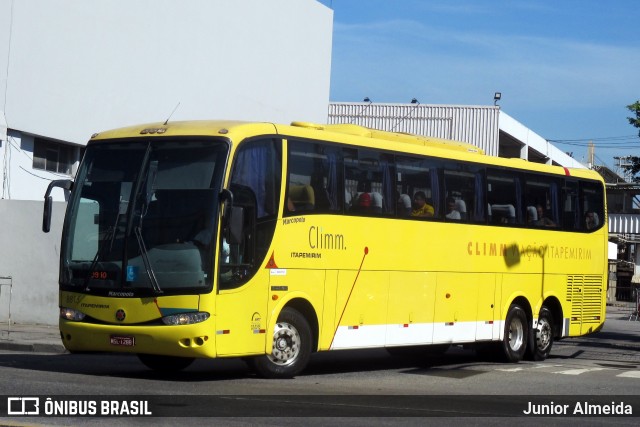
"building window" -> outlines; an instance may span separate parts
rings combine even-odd
[[[71,175],[72,167],[72,159],[73,147],[63,144],[39,138],[35,138],[34,143],[33,168],[64,174]]]

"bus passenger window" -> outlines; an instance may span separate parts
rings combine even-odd
[[[398,217],[432,218],[441,215],[442,211],[440,197],[440,172],[437,166],[439,162],[433,159],[429,159],[397,156],[396,160],[397,180],[396,189],[397,199],[396,204]]]
[[[509,171],[497,169],[488,169],[487,174],[487,195],[491,210],[491,223],[496,225],[513,224],[523,224],[522,190],[520,177]]]
[[[351,213],[360,215],[392,215],[396,207],[394,185],[395,168],[392,156],[387,154],[367,149],[344,149],[345,178],[345,200],[350,202],[347,209]]]
[[[341,180],[342,172],[342,150],[331,145],[308,141],[288,140],[288,175],[287,179],[288,197],[284,212],[285,215],[293,215],[302,212],[309,213],[313,212],[322,213],[338,212],[342,210]]]
[[[581,222],[581,229],[585,231],[593,231],[601,227],[604,219],[604,205],[602,184],[595,182],[580,182],[579,185],[580,189],[579,206],[584,213]]]

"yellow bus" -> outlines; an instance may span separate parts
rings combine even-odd
[[[147,367],[159,370],[180,370],[197,358],[240,357],[247,359],[261,376],[276,378],[293,377],[305,368],[313,352],[374,347],[421,351],[446,349],[451,344],[473,345],[500,355],[507,362],[548,357],[554,340],[598,331],[605,319],[607,227],[604,183],[597,173],[586,169],[573,169],[488,156],[469,144],[374,130],[353,125],[279,124],[209,121],[146,124],[92,135],[74,181],[52,181],[45,195],[43,230],[50,229],[51,189],[59,186],[71,191],[62,234],[59,283],[60,329],[62,341],[69,351],[134,352]]]

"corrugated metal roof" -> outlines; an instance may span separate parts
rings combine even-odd
[[[497,156],[499,144],[499,107],[489,106],[459,106],[412,104],[341,103],[329,103],[328,123],[332,124],[343,123],[349,123],[382,130],[407,133],[467,142],[482,149],[486,154]]]

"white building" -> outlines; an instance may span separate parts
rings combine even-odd
[[[85,143],[93,133],[130,124],[184,119],[231,119],[285,122],[296,120],[325,121],[329,96],[333,11],[315,0],[186,0],[0,0],[0,163],[2,167],[1,199],[41,200],[49,180],[71,176]],[[55,200],[62,200],[62,191],[53,193]]]
[[[84,146],[94,132],[139,123],[189,119],[228,119],[285,122],[296,120],[325,121],[329,96],[333,11],[315,0],[0,0],[0,219],[0,326],[10,318],[15,322],[57,324],[59,245],[64,203],[55,205],[51,234],[41,233],[42,199],[49,181],[72,177]],[[63,191],[53,191],[54,200],[64,202]]]

